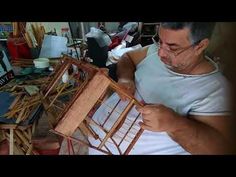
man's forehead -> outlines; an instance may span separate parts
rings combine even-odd
[[[169,44],[175,43],[179,44],[180,43],[189,43],[190,41],[189,37],[190,32],[189,28],[178,29],[178,30],[163,28],[164,27],[160,27],[159,30],[158,34],[159,34],[160,39],[166,43],[171,43]]]

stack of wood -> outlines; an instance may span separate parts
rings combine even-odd
[[[10,92],[11,94],[15,96],[15,100],[12,103],[9,108],[9,111],[5,114],[0,116],[7,118],[7,119],[16,118],[16,122],[17,124],[27,119],[34,109],[35,110],[41,103],[42,105],[42,95],[39,90],[43,90],[44,86],[49,84],[50,81],[51,83],[50,76],[45,76],[47,77],[41,77],[37,79],[31,80],[22,81],[21,83],[17,84],[15,80],[13,80],[7,84],[0,88],[0,91]],[[48,95],[48,99],[52,101],[53,100],[58,97],[67,95],[72,93],[78,89],[71,89],[69,83],[60,83],[50,95]],[[64,108],[64,103],[63,103],[58,100],[52,105],[62,109]]]
[[[12,22],[13,28],[13,37],[16,38],[23,37],[27,44],[29,48],[37,48],[37,47],[41,48],[44,37],[45,31],[45,29],[43,25],[36,23],[32,23],[30,24],[31,30],[27,30],[26,27],[26,22]]]
[[[19,126],[15,125],[1,124],[0,126],[0,130],[3,130],[3,135],[5,139],[9,142],[9,153],[7,154],[14,155],[30,155],[34,154],[37,155],[38,153],[33,150],[32,135],[34,133],[35,127],[35,122],[33,125],[27,126]]]
[[[5,114],[3,115],[4,117],[9,119],[12,118],[16,118],[16,122],[17,124],[27,119],[30,115],[41,103],[40,99],[40,95],[38,94],[33,97],[31,97],[27,95],[20,94],[18,95],[17,95],[15,99],[12,103],[9,108],[9,111]]]
[[[12,22],[13,30],[13,38],[16,38],[23,37],[23,36],[26,31],[26,22]]]
[[[41,48],[43,41],[44,38],[45,30],[44,26],[40,24],[39,26],[38,23],[32,24],[31,22],[31,27],[33,35],[36,41],[36,45]],[[27,33],[25,34],[29,36]]]

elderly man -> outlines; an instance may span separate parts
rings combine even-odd
[[[211,35],[214,28],[215,23],[185,22],[170,22],[166,23],[161,23],[156,41],[152,45],[144,47],[142,49],[126,53],[118,63],[117,68],[118,83],[139,100],[145,102],[145,107],[137,107],[137,111],[142,114],[142,119],[139,125],[145,130],[130,152],[130,154],[223,154],[232,153],[231,148],[232,136],[230,127],[232,122],[230,115],[230,89],[229,84],[226,79],[220,72],[216,63],[204,54],[205,49],[208,47]],[[113,95],[105,104],[111,104],[113,100],[119,99],[118,95]],[[100,119],[103,111],[99,110],[100,114],[95,114],[94,119]],[[90,149],[88,154],[101,154],[100,152]],[[94,143],[95,139],[90,141]]]

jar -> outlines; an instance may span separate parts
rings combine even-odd
[[[67,38],[67,43],[70,43],[70,37],[69,28],[61,28],[61,32],[62,36]]]

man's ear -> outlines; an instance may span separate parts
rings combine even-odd
[[[205,38],[207,39],[203,39],[200,43],[195,46],[195,51],[196,49],[197,54],[200,54],[208,47],[209,43],[209,39]]]

